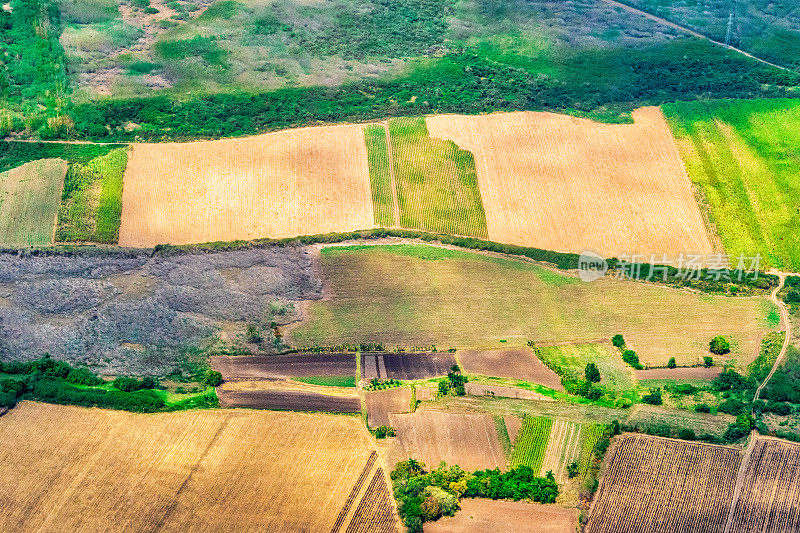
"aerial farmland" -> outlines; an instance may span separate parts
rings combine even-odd
[[[0,532],[188,531],[651,533],[773,533],[800,529],[800,152],[800,15],[793,0],[694,3],[675,0],[525,0],[7,0],[0,12]]]

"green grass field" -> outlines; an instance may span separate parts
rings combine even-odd
[[[356,383],[355,376],[313,376],[311,377],[301,377],[291,378],[295,381],[311,384],[335,387],[355,387]]]
[[[385,128],[380,125],[369,125],[364,127],[364,133],[367,150],[369,171],[372,194],[375,224],[386,227],[395,226],[391,179],[389,167],[390,163]]]
[[[480,237],[488,237],[485,215],[478,187],[474,158],[470,152],[459,149],[454,142],[431,138],[428,133],[424,117],[412,118],[397,118],[389,121],[389,125],[400,214],[400,224],[404,227],[442,233]]]
[[[523,261],[425,245],[329,247],[322,249],[321,261],[329,292],[326,299],[310,303],[306,320],[290,330],[288,343],[307,347],[376,341],[391,346],[414,347],[436,345],[438,349],[524,346],[529,340],[541,344],[589,342],[622,333],[644,365],[663,366],[671,355],[682,365],[701,363],[711,338],[721,333],[733,341],[731,359],[746,366],[755,355],[761,333],[771,328],[766,319],[773,306],[761,297],[716,297],[649,284],[606,279],[590,283]]]
[[[762,265],[792,271],[800,271],[800,167],[800,154],[796,148],[800,143],[800,103],[792,100],[728,100],[669,104],[664,106],[664,111],[670,123],[691,179],[703,192],[713,221],[727,253],[733,257],[762,255]]]
[[[43,159],[26,163],[9,171],[0,173],[0,243],[4,245],[17,246],[28,246],[52,244],[56,217],[59,206],[61,192],[67,167],[66,162],[60,159]]]
[[[127,162],[127,148],[119,148],[91,160],[84,164],[76,164],[71,166],[65,179],[61,206],[58,216],[57,240],[64,242],[82,241],[108,243],[117,243],[121,219],[123,178]]]
[[[585,379],[585,368],[588,363],[595,363],[600,371],[601,379],[599,386],[617,396],[621,396],[634,390],[637,384],[630,367],[622,361],[619,350],[609,344],[601,343],[535,347],[536,355],[550,368],[554,369],[562,377],[569,380],[576,381]]]

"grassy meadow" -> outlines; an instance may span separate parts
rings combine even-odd
[[[742,254],[749,256],[762,255],[762,265],[792,271],[800,271],[800,160],[797,148],[800,142],[800,102],[789,100],[724,100],[715,101],[676,103],[663,106],[691,179],[701,189],[708,207],[710,218],[715,225],[727,253],[735,258]]]
[[[392,187],[389,164],[391,164],[389,157],[386,130],[382,125],[369,125],[364,127],[364,134],[367,151],[375,221],[376,225],[387,227],[395,226]]]
[[[32,161],[7,171],[0,173],[0,244],[10,246],[31,246],[52,244],[56,217],[59,206],[60,195],[68,165],[64,160],[51,158]]]
[[[633,391],[637,385],[631,367],[622,361],[620,351],[611,345],[603,343],[572,344],[535,347],[536,356],[550,368],[567,380],[578,381],[585,378],[585,368],[588,363],[596,363],[601,376],[599,386],[615,395],[619,395]]]
[[[435,345],[438,349],[523,346],[529,341],[545,345],[560,342],[579,343],[608,338],[620,332],[645,365],[664,366],[671,355],[682,365],[698,364],[707,353],[709,339],[721,334],[731,339],[732,351],[728,358],[744,367],[754,358],[760,334],[775,327],[767,319],[774,306],[762,297],[716,297],[643,283],[605,279],[590,283],[522,261],[423,245],[325,247],[320,257],[329,292],[326,299],[310,303],[306,320],[290,331],[291,342],[300,347],[376,341],[406,347]]]
[[[485,214],[478,187],[474,158],[470,152],[459,148],[455,143],[429,137],[424,117],[390,119],[389,126],[398,199],[400,210],[400,226],[428,231],[486,238],[488,235]]]

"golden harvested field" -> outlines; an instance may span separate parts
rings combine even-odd
[[[140,144],[133,146],[125,176],[120,246],[152,246],[158,244],[179,244],[340,232],[374,227],[373,206],[364,135],[361,126],[344,125],[290,130],[246,138],[184,143]]]
[[[454,517],[446,517],[433,522],[424,523],[424,533],[493,533],[497,532],[530,533],[573,533],[577,532],[578,510],[561,508],[554,505],[548,505],[519,502],[465,498],[460,501],[460,509]]]
[[[0,173],[0,244],[18,246],[42,245],[51,244],[53,240],[57,213],[60,205],[64,179],[67,169],[66,161],[59,159],[45,159],[30,162],[13,169]]]
[[[0,419],[0,531],[289,531],[331,531],[336,524],[345,529],[352,509],[360,500],[355,497],[348,503],[348,493],[362,494],[365,481],[376,466],[372,442],[364,426],[356,417],[295,414],[258,411],[216,410],[147,415],[24,402]],[[337,513],[346,515],[338,524]]]
[[[533,112],[501,113],[477,116],[445,115],[427,117],[427,125],[431,136],[454,141],[461,148],[474,154],[479,186],[487,221],[489,240],[574,253],[590,249],[605,255],[667,253],[673,256],[680,252],[711,253],[712,244],[686,172],[669,128],[659,108],[649,107],[633,111],[634,125],[609,125],[560,114]]]
[[[621,436],[606,456],[607,466],[593,504],[586,529],[586,533],[667,532],[691,532],[722,533],[733,497],[735,484],[742,454],[740,449],[648,436]]]
[[[495,422],[493,416],[482,414],[455,414],[432,411],[426,411],[407,414],[389,414],[390,424],[395,430],[404,455],[401,459],[413,458],[422,461],[430,468],[436,468],[442,460],[449,465],[457,465],[468,471],[483,469],[506,468],[506,459],[498,436]]]

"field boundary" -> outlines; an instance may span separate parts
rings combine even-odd
[[[377,453],[373,450],[366,463],[359,477],[353,486],[343,507],[337,516],[337,520],[332,528],[331,533],[336,533],[341,530],[345,520],[349,513],[356,498],[361,491],[377,459]]]

